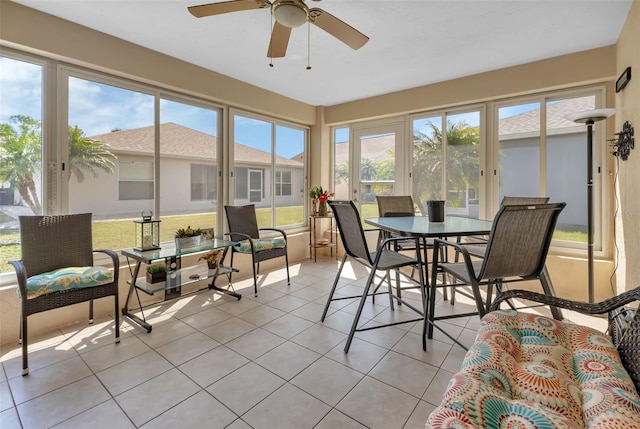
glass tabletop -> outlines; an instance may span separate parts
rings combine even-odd
[[[205,251],[226,248],[238,244],[237,242],[224,240],[218,238],[210,240],[203,240],[199,246],[184,248],[179,251],[176,250],[175,243],[168,242],[160,244],[160,249],[144,251],[137,250],[133,248],[124,249],[120,250],[123,255],[144,263],[150,263],[155,260],[163,259],[167,258],[178,257]]]
[[[472,235],[483,235],[491,233],[492,221],[453,216],[446,216],[444,222],[429,222],[428,217],[420,216],[409,216],[407,217],[374,217],[365,219],[365,223],[375,226],[384,230],[403,235],[423,237],[446,237]]]

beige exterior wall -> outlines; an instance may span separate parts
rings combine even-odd
[[[623,91],[615,95],[615,106],[617,110],[615,121],[615,130],[620,131],[624,122],[628,121],[635,129],[635,147],[632,151],[627,161],[620,161],[618,182],[619,202],[618,212],[615,218],[616,234],[619,248],[618,291],[624,291],[640,285],[640,225],[640,200],[639,196],[640,172],[640,0],[634,0],[633,4],[617,43],[616,78],[628,67],[632,67],[632,78]]]
[[[413,112],[508,97],[584,84],[607,82],[609,86],[627,66],[640,71],[640,2],[635,0],[617,46],[605,47],[422,87],[329,107],[314,107],[207,70],[11,2],[0,1],[0,45],[107,72],[175,90],[211,101],[312,126],[310,136],[310,184],[328,186],[331,182],[331,147],[330,125],[401,115]],[[622,264],[618,277],[627,289],[640,281],[640,267],[634,263],[640,255],[640,238],[637,225],[640,209],[636,188],[640,180],[640,155],[636,150],[620,168],[621,212],[617,219],[619,239],[624,240],[619,250],[632,263]],[[581,299],[586,299],[586,268],[584,259],[554,256],[549,259],[549,269],[559,295]],[[640,121],[640,80],[637,76],[615,100],[618,113],[608,132],[609,137],[626,119],[638,128]],[[0,291],[0,345],[15,340],[18,332],[19,303],[15,296],[15,290]],[[38,332],[86,319],[87,305],[78,306],[38,315],[29,321],[33,339]],[[613,270],[613,263],[610,259],[596,262],[596,300],[610,295],[609,277]],[[307,233],[290,234],[290,260],[301,260],[308,254]],[[113,312],[112,305],[107,299],[97,303],[97,314]],[[121,271],[121,302],[126,298],[125,270]],[[243,278],[251,271],[250,264],[240,266]],[[609,96],[608,106],[614,105],[613,95]],[[263,269],[278,265],[270,262]]]

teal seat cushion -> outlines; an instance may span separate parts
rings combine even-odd
[[[278,237],[274,238],[262,238],[253,240],[253,244],[256,252],[268,250],[276,248],[284,248],[286,244],[284,238]],[[247,239],[240,242],[240,244],[233,247],[235,250],[242,253],[250,253],[252,252],[250,240]]]
[[[84,267],[68,267],[48,272],[33,276],[27,279],[27,298],[29,299],[54,292],[73,289],[85,288],[107,284],[113,282],[114,276],[112,271],[106,267],[98,266],[88,266]],[[19,288],[18,295],[20,295]]]

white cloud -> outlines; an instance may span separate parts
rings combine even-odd
[[[0,57],[0,122],[8,122],[10,117],[16,115],[24,115],[29,116],[35,119],[41,120],[42,116],[42,66],[4,57]]]

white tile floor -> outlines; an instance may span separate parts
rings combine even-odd
[[[428,341],[428,352],[422,351],[420,322],[357,333],[348,354],[342,350],[357,306],[351,299],[333,303],[325,323],[319,321],[338,265],[337,261],[324,258],[291,266],[291,285],[287,286],[283,269],[260,276],[259,297],[254,298],[251,281],[236,282],[235,288],[244,296],[239,300],[206,291],[144,310],[154,327],[150,334],[125,319],[121,322],[121,344],[113,343],[113,321],[106,318],[91,325],[73,325],[30,340],[29,375],[22,378],[19,345],[6,343],[1,349],[2,369],[0,373],[0,428],[199,428],[423,428],[428,415],[439,402],[451,376],[460,367],[465,351],[437,332],[434,339]],[[366,305],[362,322],[371,325],[415,317],[407,308],[390,311],[386,296]],[[448,323],[439,323],[466,345],[472,342],[479,322],[477,317],[453,319]],[[345,268],[337,294],[360,293],[366,272],[359,266]],[[452,307],[446,302],[438,303],[438,311],[468,311],[468,306],[462,300]],[[420,305],[418,293],[405,292],[405,297]]]

